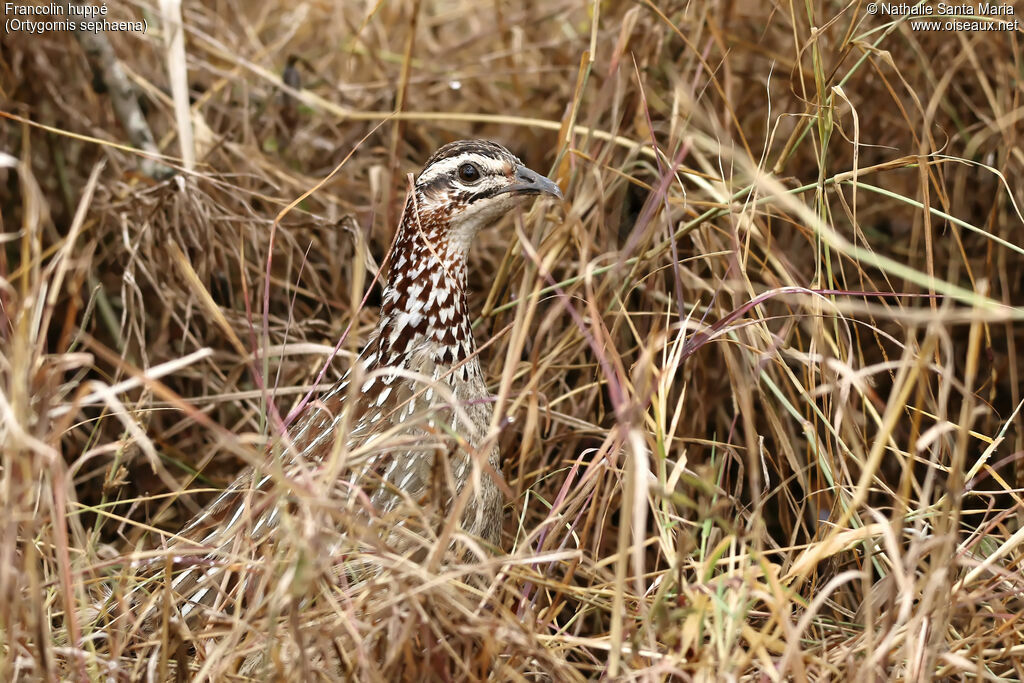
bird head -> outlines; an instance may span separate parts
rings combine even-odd
[[[421,221],[445,227],[447,242],[467,250],[472,239],[479,230],[494,223],[530,196],[545,194],[561,199],[562,194],[557,184],[527,167],[515,156],[498,143],[484,140],[461,140],[444,145],[430,157],[415,180],[415,211]]]

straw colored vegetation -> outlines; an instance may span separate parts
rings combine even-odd
[[[72,33],[4,34],[0,52],[0,679],[239,679],[241,663],[263,656],[262,678],[381,680],[1016,680],[1024,676],[1024,539],[1020,344],[1024,344],[1021,34],[923,31],[854,3],[393,0],[345,2],[261,2],[185,3],[183,42],[169,41],[158,3],[107,3],[114,18],[147,18],[149,32],[108,34],[162,159],[144,164],[107,91],[98,93],[81,44]],[[259,462],[290,409],[312,388],[340,338],[344,341],[320,383],[333,382],[373,327],[389,247],[411,172],[441,143],[468,136],[496,139],[562,185],[566,202],[542,202],[479,236],[470,262],[470,305],[499,424],[507,500],[501,552],[481,556],[439,552],[424,561],[354,545],[341,556],[324,556],[319,521],[340,513],[314,488],[279,484],[291,501],[277,539],[251,563],[253,590],[216,621],[191,629],[177,619],[169,582],[143,585],[142,560],[169,561],[166,540],[248,464]],[[159,626],[147,635],[130,619],[133,588],[157,607]],[[92,608],[106,590],[123,616],[112,624]],[[355,558],[378,569],[356,581],[344,567]]]

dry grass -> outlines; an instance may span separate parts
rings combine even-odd
[[[159,183],[137,174],[138,162],[71,34],[5,35],[0,46],[2,249],[0,253],[0,679],[169,677],[184,661],[201,679],[222,680],[250,653],[264,653],[276,672],[298,680],[332,670],[360,680],[788,679],[821,680],[1020,679],[1024,674],[1021,373],[1016,345],[1024,342],[1020,33],[921,32],[853,4],[526,2],[389,0],[377,3],[186,3],[184,54],[166,47],[156,6],[112,3],[115,16],[147,16],[150,32],[109,36],[138,90],[159,149],[180,169],[186,121],[194,141],[195,169]],[[502,555],[424,565],[381,551],[370,558],[382,571],[369,583],[331,581],[346,558],[322,557],[317,526],[297,523],[250,568],[262,578],[254,594],[221,622],[183,636],[166,599],[157,655],[143,657],[131,623],[106,631],[87,611],[101,582],[120,599],[138,580],[131,558],[164,556],[163,541],[246,464],[259,459],[276,422],[310,387],[348,325],[343,350],[356,350],[375,320],[373,275],[390,242],[408,173],[442,142],[471,135],[501,140],[535,168],[549,168],[566,190],[565,205],[544,204],[479,237],[470,269],[483,361],[499,414],[508,503]],[[166,62],[186,58],[192,108],[175,106]],[[329,501],[300,495],[295,521],[312,519]],[[286,95],[279,78],[292,54],[302,90]],[[342,352],[326,380],[349,364]]]

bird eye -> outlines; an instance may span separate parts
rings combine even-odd
[[[466,183],[475,183],[479,181],[481,177],[481,174],[477,166],[471,163],[465,163],[458,167],[458,175],[460,180]]]

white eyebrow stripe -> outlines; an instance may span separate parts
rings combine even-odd
[[[507,160],[482,155],[475,153],[463,153],[451,158],[447,158],[432,164],[421,173],[417,180],[417,184],[427,184],[439,177],[452,173],[463,163],[472,162],[483,168],[486,174],[505,174],[507,170]]]

